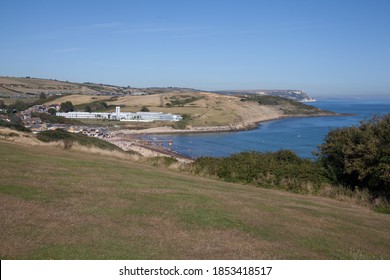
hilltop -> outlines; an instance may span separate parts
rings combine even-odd
[[[129,86],[124,87],[120,86],[94,83],[90,82],[78,83],[66,81],[61,81],[53,79],[46,79],[26,77],[0,77],[0,97],[7,98],[17,97],[22,98],[31,98],[38,97],[41,92],[50,95],[77,94],[114,96],[133,95],[156,94],[179,93],[193,93],[200,92],[203,90],[189,88],[165,87],[134,88]],[[233,90],[209,91],[213,93],[235,95],[254,94],[276,96],[293,100],[307,102],[316,101],[306,93],[301,90],[279,90],[259,89],[257,90]]]
[[[60,81],[53,79],[46,79],[26,77],[22,78],[12,77],[0,77],[0,97],[5,98],[37,98],[41,92],[42,92],[49,96],[54,95],[76,94],[95,95],[120,95],[136,93],[136,89],[128,87],[123,87],[104,84],[97,84],[88,82],[82,83],[77,83],[66,81]]]
[[[232,90],[216,91],[216,93],[218,93],[234,95],[253,94],[267,96],[275,96],[293,100],[303,102],[315,102],[316,100],[312,97],[311,97],[306,93],[301,90],[277,90],[261,89],[257,89],[255,90]]]

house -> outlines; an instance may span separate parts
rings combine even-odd
[[[42,120],[38,117],[32,117],[28,118],[23,118],[23,120],[22,121],[24,126],[29,127],[33,126],[34,125],[40,125],[42,124]]]
[[[48,110],[49,109],[51,108],[57,110],[55,111],[59,111],[61,109],[61,105],[59,104],[52,104],[48,106]]]
[[[37,107],[37,112],[43,113],[48,111],[47,110],[46,106],[42,105],[38,106]]]
[[[33,124],[30,128],[32,132],[36,134],[37,133],[44,131],[48,130],[47,129],[47,127],[45,123],[41,124]]]
[[[7,115],[0,115],[0,120],[10,122],[10,120]]]

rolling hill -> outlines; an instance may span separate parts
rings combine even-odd
[[[342,202],[329,199],[294,194],[196,177],[113,156],[103,156],[77,151],[65,150],[52,146],[10,142],[3,139],[0,143],[0,259],[390,259],[390,216],[377,213],[348,201]]]
[[[90,83],[74,83],[32,78],[18,78],[0,77],[0,97],[5,98],[29,100],[38,98],[42,92],[52,97],[46,105],[69,101],[78,106],[76,110],[84,111],[93,104],[104,102],[109,106],[105,109],[112,112],[115,106],[121,106],[121,112],[138,112],[145,106],[152,112],[159,112],[177,114],[186,116],[186,120],[176,128],[209,127],[223,127],[222,130],[236,130],[252,128],[262,121],[294,116],[332,115],[335,113],[323,111],[311,106],[295,101],[267,95],[246,94],[247,92],[236,91],[234,95],[220,94],[192,89],[180,88],[146,88],[142,89]],[[147,127],[155,127],[160,125],[154,123],[145,125]],[[122,127],[135,126],[132,124],[121,124]],[[172,126],[168,122],[160,126]]]

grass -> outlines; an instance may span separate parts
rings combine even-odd
[[[74,94],[70,95],[67,95],[59,98],[54,102],[60,104],[64,102],[71,101],[73,105],[78,105],[92,102],[103,101],[109,99],[105,96],[93,96],[87,95]],[[45,105],[49,105],[53,103],[52,101],[47,101]]]
[[[5,259],[390,259],[390,216],[378,213],[351,203],[229,183],[177,173],[169,170],[114,157],[97,155],[47,146],[36,146],[0,141],[0,258]]]
[[[121,151],[121,149],[113,144],[109,142],[96,138],[87,136],[82,134],[71,133],[67,131],[59,129],[51,130],[40,132],[37,137],[40,141],[45,142],[53,142],[64,141],[65,148],[70,148],[73,144],[75,142],[79,143],[80,145],[89,147],[93,146],[97,147],[101,149],[114,150]]]
[[[332,112],[319,109],[313,106],[309,105],[293,100],[291,100],[275,96],[250,95],[241,99],[243,102],[247,101],[256,102],[262,105],[275,106],[280,106],[283,112],[288,115],[316,115],[320,113],[332,113]]]
[[[10,105],[16,103],[14,102],[21,101],[27,103],[32,104],[40,99],[38,98],[0,98],[2,100],[3,100],[6,105]]]

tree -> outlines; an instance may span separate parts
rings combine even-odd
[[[71,112],[75,109],[74,108],[73,104],[69,101],[61,103],[61,110],[59,111],[64,112]]]
[[[342,128],[330,131],[325,140],[324,144],[320,145],[319,159],[323,166],[327,169],[334,180],[352,189],[367,189],[373,194],[390,198],[390,114],[380,117],[375,116],[370,120],[362,121],[359,126],[355,126],[347,128]]]
[[[11,110],[7,110],[12,113],[16,112],[20,112],[25,110],[30,107],[30,105],[19,100],[16,101],[16,102],[8,106],[8,108]]]
[[[0,109],[4,109],[7,108],[7,107],[2,99],[1,101],[0,99]]]
[[[49,108],[48,111],[49,114],[52,115],[56,115],[56,110],[53,108]]]
[[[87,112],[91,113],[92,111],[91,107],[88,105],[85,107],[85,112]]]
[[[47,99],[47,97],[45,93],[43,92],[41,92],[39,96],[39,99],[44,100],[42,99]]]
[[[150,112],[149,108],[145,107],[147,106],[142,106],[141,110],[139,111],[142,112]]]

